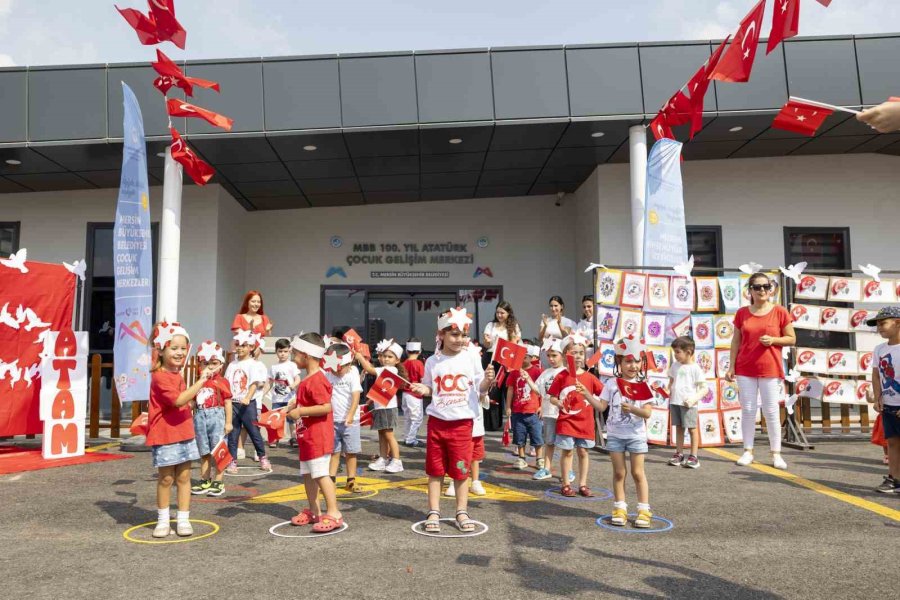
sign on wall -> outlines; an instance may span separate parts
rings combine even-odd
[[[41,363],[42,384],[40,394],[40,417],[43,423],[42,456],[46,459],[54,459],[81,456],[85,451],[85,424],[87,399],[88,332],[74,332],[68,327],[57,332],[51,331],[46,335]]]
[[[346,243],[338,236],[332,236],[330,243],[340,263],[332,265],[326,271],[326,278],[336,276],[345,278],[350,274],[376,279],[391,278],[448,278],[453,274],[463,273],[473,278],[494,276],[491,266],[478,263],[476,251],[485,249],[489,244],[488,237],[482,237],[475,241],[450,241],[420,242],[411,241],[389,242],[362,240]]]

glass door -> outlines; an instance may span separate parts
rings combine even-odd
[[[383,339],[392,338],[403,346],[410,337],[415,337],[422,341],[423,359],[433,354],[435,347],[435,335],[437,319],[440,313],[454,307],[456,302],[456,293],[416,292],[370,292],[368,296],[368,308],[366,336],[371,347]]]

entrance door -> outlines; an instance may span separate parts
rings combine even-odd
[[[422,343],[423,359],[432,354],[435,349],[434,335],[439,314],[456,305],[457,298],[455,293],[416,292],[371,292],[368,296],[368,316],[366,336],[368,342],[372,347],[388,335],[403,346],[411,336],[420,339]]]

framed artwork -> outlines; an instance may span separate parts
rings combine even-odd
[[[669,409],[669,381],[668,377],[650,376],[647,380],[649,386],[654,396],[654,406]]]
[[[671,433],[670,441],[671,439],[670,446],[676,446],[677,434],[676,427],[671,425],[670,429]],[[683,442],[684,446],[689,448],[691,443],[691,439],[690,430],[686,429],[684,431],[684,440]]]
[[[647,440],[649,444],[665,445],[667,441],[668,428],[669,422],[669,410],[653,406],[650,417],[646,420]]]
[[[715,350],[709,349],[697,349],[695,352],[695,359],[696,363],[700,368],[707,380],[715,379],[716,375],[716,363]]]
[[[818,276],[805,274],[801,276],[800,281],[796,287],[794,297],[800,299],[824,300],[828,297],[829,279],[827,276]]]
[[[796,349],[796,368],[801,371],[808,373],[812,373],[823,374],[827,373],[827,350],[822,349],[802,348]]]
[[[649,346],[661,346],[665,344],[665,337],[666,321],[667,315],[662,313],[644,313],[643,326],[643,334],[645,342]]]
[[[837,375],[852,375],[858,373],[859,367],[859,359],[857,351],[841,350],[831,350],[827,352],[828,370],[828,374]]]
[[[694,286],[693,281],[683,277],[671,277],[671,291],[670,302],[671,308],[677,310],[690,311],[694,310]]]
[[[826,379],[823,381],[824,389],[822,400],[824,402],[839,404],[857,404],[856,380],[846,380]]]
[[[614,376],[615,356],[615,351],[614,344],[608,341],[604,341],[599,343],[599,349],[596,351],[600,353],[600,358],[597,364],[598,373],[602,376],[610,377]]]
[[[669,369],[671,365],[671,348],[664,346],[648,346],[648,351],[652,353],[656,368],[648,370],[648,376],[667,377]]]
[[[856,382],[856,396],[858,404],[869,404],[869,399],[873,395],[872,384],[870,381],[862,380]]]
[[[861,300],[862,294],[862,279],[838,277],[832,277],[830,280],[828,298],[829,301],[836,301],[857,302]]]
[[[851,312],[849,322],[850,329],[855,332],[876,332],[877,330],[875,326],[868,326],[865,322],[869,319],[874,318],[877,313],[876,311],[864,309],[851,309]]]
[[[719,397],[719,403],[722,410],[740,409],[739,392],[738,387],[736,382],[730,382],[724,379],[718,379]]]
[[[730,368],[730,349],[716,349],[715,355],[716,363],[716,376],[723,379]]]
[[[862,302],[880,303],[892,303],[897,302],[896,287],[895,281],[882,279],[879,283],[873,280],[864,280],[862,286]]]
[[[700,437],[700,445],[704,447],[719,446],[724,445],[724,439],[720,415],[719,411],[712,411],[704,412],[702,411],[698,413],[698,426]]]
[[[692,336],[691,329],[690,314],[669,313],[667,320],[672,338],[685,336],[690,337]]]
[[[871,371],[873,360],[873,354],[872,350],[867,352],[858,352],[858,357],[857,372],[864,375],[869,373]]]
[[[829,331],[844,332],[850,330],[850,309],[846,308],[839,308],[826,306],[821,308],[820,319],[820,329],[824,331]]]
[[[725,437],[729,443],[735,444],[743,442],[741,426],[741,411],[738,407],[737,409],[723,410],[721,414]]]
[[[616,335],[620,312],[619,308],[607,306],[599,305],[594,308],[597,312],[597,332],[599,340],[612,341]]]
[[[740,307],[750,306],[752,302],[748,286],[749,282],[749,274],[741,274],[739,278],[741,295],[740,302]]]
[[[703,312],[717,312],[719,309],[719,298],[718,279],[715,277],[695,277],[694,280],[696,284],[696,310]]]
[[[719,314],[714,316],[713,320],[714,338],[714,344],[716,348],[730,348],[734,332],[734,316],[730,314]]]
[[[821,312],[822,307],[816,305],[790,304],[790,313],[793,319],[793,324],[795,328],[802,329],[817,330],[820,328]]]
[[[643,332],[642,328],[643,314],[641,311],[622,308],[620,312],[618,329],[616,339],[633,335],[639,337]]]
[[[666,309],[670,308],[670,284],[671,280],[670,276],[662,275],[649,275],[647,285],[647,303],[650,308],[659,309]]]
[[[718,410],[718,387],[712,382],[707,382],[707,394],[698,402],[697,406],[699,412],[707,411]]]
[[[824,386],[822,380],[814,377],[802,377],[795,382],[795,393],[799,396],[819,400],[821,400],[824,392]]]
[[[605,270],[598,272],[597,283],[597,288],[595,291],[595,300],[597,304],[608,305],[614,305],[618,304],[622,283],[623,271],[615,270]]]
[[[725,311],[731,313],[736,312],[741,305],[741,283],[739,277],[719,277],[718,282],[720,293]]]
[[[625,272],[623,280],[620,304],[624,307],[639,308],[643,308],[645,298],[647,275],[640,273]]]
[[[713,326],[713,315],[691,315],[691,320],[692,336],[696,346],[699,349],[709,349],[714,347]]]

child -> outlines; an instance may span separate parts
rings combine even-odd
[[[527,380],[532,390],[541,396],[541,413],[543,429],[542,436],[544,443],[543,451],[544,463],[532,477],[536,480],[544,480],[552,477],[552,465],[555,449],[556,427],[559,414],[559,408],[550,402],[549,390],[556,376],[563,370],[563,356],[559,340],[553,340],[547,344],[546,355],[550,366],[541,373],[535,382],[529,376]]]
[[[290,340],[282,338],[276,341],[275,347],[278,362],[270,367],[269,376],[262,393],[263,398],[271,389],[271,410],[278,410],[286,407],[294,395],[294,391],[301,381],[300,372],[295,363],[290,360]],[[296,445],[295,432],[291,421],[287,425],[290,432],[289,437],[291,447]],[[277,447],[278,438],[268,440],[268,447],[273,448]]]
[[[471,478],[470,489],[471,493],[477,496],[484,496],[488,494],[480,479],[480,464],[485,458],[484,438],[485,434],[484,419],[484,411],[490,408],[490,400],[488,395],[478,397],[480,409],[475,411],[475,418],[473,422],[472,438],[473,442],[472,460],[470,470]],[[467,337],[468,343],[467,350],[475,356],[481,362],[481,348],[471,342],[471,339]],[[455,483],[451,477],[447,490],[446,495],[450,497],[455,497]]]
[[[637,490],[638,502],[638,514],[634,524],[637,528],[650,528],[652,516],[649,503],[649,491],[644,469],[644,456],[648,451],[645,421],[651,415],[652,393],[646,389],[647,400],[639,400],[634,397],[641,397],[640,386],[646,387],[646,347],[643,342],[632,335],[615,342],[615,368],[616,380],[609,382],[601,395],[602,409],[610,408],[607,424],[607,446],[613,466],[613,480],[614,502],[610,524],[624,526],[627,520],[627,505],[625,501],[625,479],[627,472],[624,452],[630,453],[632,475]]]
[[[151,447],[153,466],[158,469],[157,495],[158,522],[152,534],[153,538],[164,538],[170,534],[170,493],[173,482],[177,484],[177,507],[176,533],[180,536],[189,536],[194,533],[190,521],[190,492],[191,462],[200,458],[195,438],[191,410],[188,405],[216,371],[210,367],[205,368],[192,386],[188,389],[181,373],[188,353],[189,337],[185,329],[177,323],[160,322],[154,329],[152,335],[155,355],[151,378],[146,444]]]
[[[671,425],[676,428],[675,442],[677,450],[668,464],[674,466],[681,466],[695,469],[699,467],[699,461],[697,457],[700,436],[697,424],[697,404],[709,392],[702,369],[694,361],[695,343],[690,337],[681,336],[675,339],[671,345],[675,359],[672,364],[669,371],[671,395],[670,402]],[[691,448],[689,456],[685,458],[682,452],[686,428],[690,432]]]
[[[393,430],[397,427],[398,419],[398,406],[396,393],[385,406],[373,402],[373,427],[378,431],[379,441],[379,457],[367,467],[374,471],[385,471],[389,473],[401,473],[404,469],[400,459],[399,448]],[[354,356],[366,373],[376,376],[386,369],[404,379],[408,379],[408,375],[400,360],[403,348],[392,339],[384,339],[375,347],[382,367],[376,368],[359,352]]]
[[[288,405],[289,417],[300,420],[296,429],[300,463],[300,472],[303,477],[309,506],[290,520],[292,524],[298,526],[313,524],[313,533],[326,533],[342,527],[344,523],[341,513],[338,509],[335,486],[329,475],[329,470],[334,442],[334,433],[331,400],[333,392],[332,386],[320,368],[320,360],[325,355],[324,339],[317,333],[310,332],[295,337],[291,343],[292,357],[298,368],[306,370],[307,376],[297,388],[296,399]],[[326,513],[322,514],[318,500],[320,489],[326,503]]]
[[[897,372],[900,367],[900,306],[888,306],[880,309],[875,318],[867,321],[868,326],[877,326],[878,334],[887,341],[879,345],[874,349],[872,379],[875,410],[881,414],[883,434],[888,446],[888,459],[889,473],[876,491],[884,493],[900,493],[900,377]]]
[[[480,410],[480,397],[486,394],[494,378],[493,367],[482,369],[481,362],[475,354],[466,350],[468,343],[467,333],[472,321],[463,308],[455,308],[441,314],[438,319],[437,353],[426,360],[423,382],[411,385],[413,391],[424,396],[431,396],[432,400],[427,409],[426,472],[428,476],[428,498],[429,508],[424,529],[429,533],[440,533],[440,496],[443,477],[448,474],[455,483],[456,505],[456,525],[461,532],[470,533],[475,530],[475,524],[470,518],[467,510],[468,492],[468,473],[473,453],[473,425],[477,414]]]
[[[565,497],[575,497],[576,493],[571,486],[573,452],[577,447],[579,488],[577,493],[585,497],[594,497],[587,484],[589,463],[588,449],[593,448],[596,442],[596,419],[593,408],[602,408],[597,396],[603,391],[604,386],[595,376],[585,370],[585,360],[586,340],[578,334],[572,334],[562,340],[560,346],[563,352],[568,352],[573,356],[576,367],[576,373],[572,375],[567,369],[556,376],[548,392],[551,401],[560,411],[556,426],[555,445],[561,450],[560,469],[562,484],[560,492]]]
[[[347,474],[345,490],[355,494],[363,490],[354,482],[357,471],[357,456],[361,450],[359,404],[362,389],[359,371],[352,364],[353,357],[350,347],[343,343],[334,343],[328,349],[323,360],[323,369],[333,391],[331,397],[334,437],[334,444],[330,461],[330,476],[335,482],[339,466],[341,453],[345,453]]]
[[[539,359],[540,349],[536,346],[528,344],[522,369],[512,372],[508,378],[505,405],[505,416],[511,419],[514,444],[517,448],[517,460],[516,467],[521,470],[527,469],[525,449],[528,438],[536,451],[537,470],[544,469],[545,465],[543,450],[543,426],[540,419],[541,403],[541,395],[528,384],[539,378],[541,372],[540,367],[534,362]]]
[[[402,394],[403,408],[406,424],[406,433],[404,443],[407,447],[418,447],[422,445],[417,439],[417,433],[423,421],[423,398],[406,389]],[[409,357],[402,363],[407,373],[410,383],[420,383],[424,374],[424,365],[419,359],[421,348],[421,342],[415,338],[410,338],[405,346]]]
[[[198,392],[195,399],[194,427],[196,440],[201,459],[200,482],[191,488],[192,495],[201,495],[220,496],[224,494],[223,471],[217,470],[214,481],[210,475],[215,464],[211,457],[212,450],[222,438],[232,432],[232,396],[227,380],[220,374],[225,358],[223,348],[214,341],[206,341],[201,344],[197,354],[200,371],[211,368],[215,373]]]
[[[232,402],[233,420],[237,425],[229,435],[228,444],[232,460],[226,472],[232,474],[238,474],[237,455],[237,445],[242,427],[248,431],[260,462],[260,469],[264,471],[272,470],[260,432],[256,423],[258,419],[258,406],[267,377],[265,366],[250,355],[258,345],[258,335],[248,330],[239,330],[235,335],[235,360],[228,365],[224,377],[229,383],[233,396]]]

